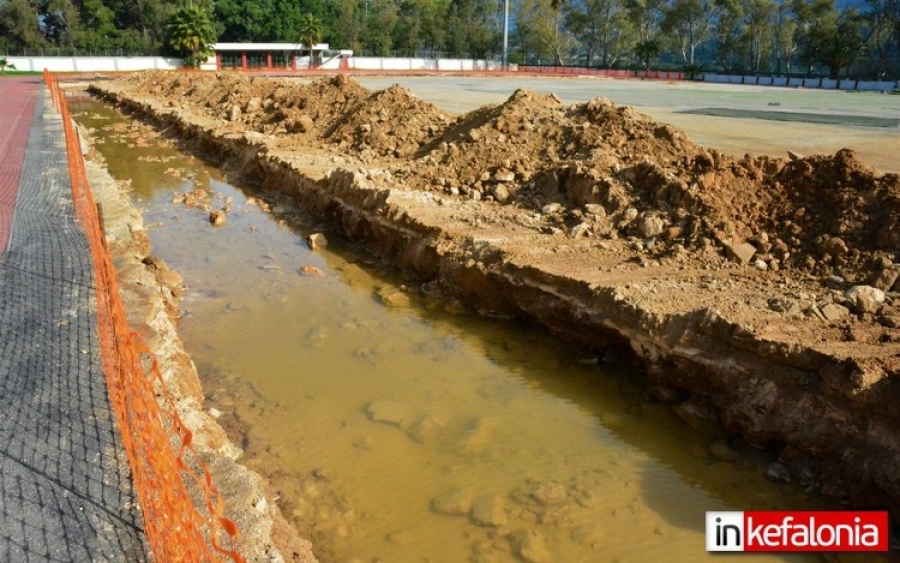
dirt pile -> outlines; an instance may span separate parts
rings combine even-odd
[[[328,133],[327,138],[341,148],[359,152],[371,151],[380,156],[408,157],[442,133],[450,119],[434,106],[420,100],[405,88],[395,85],[387,89],[373,93],[344,113]]]
[[[549,231],[561,230],[574,237],[620,238],[637,237],[653,255],[667,255],[687,248],[713,250],[736,261],[767,269],[789,268],[821,276],[835,275],[856,283],[872,283],[891,262],[894,252],[900,251],[900,229],[895,219],[900,211],[900,177],[880,174],[859,161],[848,149],[831,156],[790,159],[763,157],[732,158],[694,144],[683,132],[602,98],[564,108],[554,97],[520,89],[505,104],[483,108],[461,117],[411,165],[400,166],[401,177],[412,187],[533,208],[543,214]]]
[[[339,150],[379,157],[407,157],[442,132],[449,118],[434,106],[419,100],[405,88],[397,86],[373,93],[345,76],[324,78],[303,85],[260,77],[246,78],[234,73],[190,75],[153,72],[133,77],[129,81],[136,92],[143,92],[172,99],[172,105],[182,105],[186,100],[213,118],[230,123],[234,130],[249,130],[267,134],[296,136],[308,141],[324,142],[335,145]]]
[[[538,230],[600,240],[632,238],[652,257],[683,256],[688,249],[768,270],[792,269],[824,277],[837,276],[851,283],[873,283],[890,267],[900,251],[900,176],[878,174],[845,150],[831,156],[779,158],[761,157],[736,159],[696,145],[682,131],[602,98],[565,107],[555,96],[519,89],[503,104],[485,107],[451,121],[437,108],[418,99],[399,85],[373,94],[345,75],[320,79],[306,85],[228,73],[194,75],[156,72],[128,78],[130,91],[169,98],[171,106],[188,103],[236,131],[251,130],[299,142],[298,148],[320,142],[367,164],[379,157],[407,187],[463,198],[482,199],[534,210]]]

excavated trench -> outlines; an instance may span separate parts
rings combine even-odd
[[[113,85],[94,85],[93,91],[137,116],[178,132],[181,139],[268,189],[292,196],[299,206],[402,269],[407,277],[424,283],[424,291],[437,291],[487,314],[535,321],[566,339],[584,344],[601,356],[626,353],[640,362],[653,393],[673,404],[681,418],[697,427],[710,420],[753,444],[775,446],[787,471],[784,477],[860,506],[895,506],[900,496],[897,435],[896,335],[887,322],[877,324],[878,338],[870,344],[865,328],[833,322],[822,329],[823,319],[773,317],[771,307],[756,306],[766,290],[805,292],[811,285],[801,276],[768,277],[711,257],[703,266],[690,262],[671,267],[638,251],[634,240],[593,243],[528,228],[531,212],[407,188],[391,173],[375,166],[339,168],[344,160],[320,149],[302,154],[280,148],[276,140],[260,133],[224,131],[213,120],[146,98],[122,93]],[[857,336],[830,340],[829,330]],[[311,170],[337,164],[324,175]],[[817,332],[823,339],[804,338]]]

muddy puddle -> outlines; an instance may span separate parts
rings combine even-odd
[[[128,181],[150,231],[154,253],[183,275],[189,288],[182,303],[181,335],[201,374],[211,410],[246,454],[246,463],[270,478],[286,517],[314,544],[322,563],[384,563],[684,561],[704,559],[704,511],[731,509],[826,508],[822,501],[795,484],[782,482],[774,454],[753,448],[688,417],[695,428],[644,392],[628,366],[555,340],[546,331],[478,316],[453,303],[434,298],[338,236],[328,233],[328,247],[311,252],[305,238],[322,226],[294,211],[290,203],[228,184],[219,171],[120,118],[99,103],[74,105],[77,120],[91,129],[113,177]],[[226,225],[211,227],[207,211],[176,202],[177,193],[206,193],[211,209],[229,208]]]

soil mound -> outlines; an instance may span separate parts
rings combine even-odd
[[[727,225],[760,214],[758,188],[742,168],[721,155],[693,144],[685,134],[670,126],[660,124],[628,107],[619,107],[602,97],[566,108],[556,97],[519,89],[502,105],[482,108],[459,118],[437,141],[419,153],[421,158],[408,171],[406,182],[420,189],[436,189],[480,198],[486,196],[502,204],[516,204],[542,211],[552,226],[578,231],[579,235],[658,237],[664,234],[669,242],[699,244],[702,237],[712,236],[717,224]],[[733,194],[722,193],[724,184],[748,194],[746,206],[735,205]]]
[[[862,163],[847,149],[830,156],[780,158],[756,157],[732,158],[696,145],[680,130],[603,98],[566,107],[556,96],[520,89],[503,104],[485,107],[450,121],[445,114],[398,85],[373,93],[342,74],[301,85],[282,80],[245,77],[236,73],[196,74],[149,72],[126,79],[127,89],[168,99],[171,106],[189,104],[230,128],[294,138],[301,144],[326,143],[362,160],[396,157],[395,176],[409,187],[532,209],[542,230],[598,239],[633,238],[652,255],[678,255],[688,248],[727,257],[763,269],[790,268],[817,275],[842,277],[849,282],[871,283],[900,250],[900,176],[882,175]]]
[[[327,134],[328,139],[342,148],[360,152],[372,151],[378,155],[402,157],[410,156],[441,133],[451,119],[436,107],[415,97],[408,89],[398,85],[394,85],[386,89],[373,93],[344,113]]]

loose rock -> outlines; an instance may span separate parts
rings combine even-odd
[[[552,557],[550,552],[543,537],[538,531],[530,530],[520,530],[509,535],[509,541],[514,553],[529,563],[551,563]]]
[[[226,220],[226,215],[224,211],[219,210],[210,212],[209,217],[209,222],[214,226],[221,226],[225,224]]]
[[[490,527],[502,526],[507,524],[508,520],[503,500],[497,495],[479,497],[474,501],[471,508],[470,517],[474,524],[481,526]]]
[[[324,248],[328,245],[328,241],[324,235],[320,233],[312,233],[307,238],[307,242],[311,250],[316,250]]]
[[[844,306],[832,303],[825,306],[820,310],[825,319],[832,322],[839,320],[849,315],[850,311]]]
[[[407,410],[403,405],[391,400],[376,400],[369,404],[365,409],[370,419],[374,422],[380,422],[398,427],[402,427],[409,418],[409,414]]]
[[[746,243],[741,243],[728,246],[727,248],[730,259],[731,258],[735,261],[741,264],[747,264],[756,252],[756,248],[752,244]]]
[[[300,273],[304,276],[317,277],[321,277],[326,275],[324,271],[314,266],[308,265],[304,265],[300,267]]]
[[[433,512],[440,514],[459,516],[463,516],[469,513],[472,506],[472,501],[471,494],[463,490],[455,489],[433,498],[431,502],[431,508]]]

